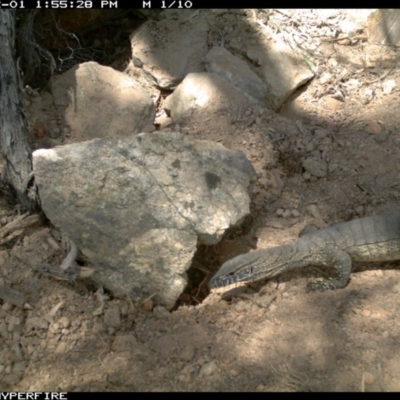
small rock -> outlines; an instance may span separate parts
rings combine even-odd
[[[115,352],[133,352],[138,346],[136,339],[133,335],[127,334],[125,335],[118,335],[116,336],[112,346],[112,350]]]
[[[257,386],[255,391],[258,392],[263,392],[265,388],[266,387],[262,384],[260,384]]]
[[[230,374],[232,377],[236,377],[240,374],[239,373],[237,370],[233,369],[230,370]]]
[[[240,301],[236,303],[234,307],[236,311],[240,311],[239,312],[244,310],[244,309],[248,308],[246,302],[244,301]]]
[[[375,380],[375,376],[372,374],[368,372],[365,372],[364,375],[364,380],[366,384],[371,385]]]
[[[50,126],[49,131],[49,136],[54,139],[56,139],[60,136],[61,132],[61,131],[60,127],[56,126],[52,125],[54,126]]]
[[[19,326],[21,322],[19,317],[13,316],[11,316],[9,320],[8,326],[8,330],[9,332],[13,332],[15,330],[15,326]]]
[[[107,310],[104,315],[104,322],[107,327],[118,328],[121,326],[120,311],[119,307],[118,305],[114,305]]]
[[[291,211],[292,216],[296,218],[300,216],[300,212],[298,210],[294,209],[292,210]]]
[[[316,129],[314,132],[314,137],[317,139],[324,139],[327,135],[328,137],[329,131],[326,129],[319,128],[321,129]]]
[[[56,322],[52,324],[51,324],[49,328],[49,332],[51,333],[55,333],[59,331],[60,331],[60,325]]]
[[[23,361],[21,361],[19,362],[14,364],[13,370],[13,374],[16,375],[16,376],[19,380],[22,379],[23,376],[25,371],[26,365],[27,364]]]
[[[275,311],[277,309],[277,305],[275,304],[271,304],[269,307],[269,311],[270,313]]]
[[[114,327],[108,327],[107,330],[107,332],[109,336],[113,336],[114,335],[116,331]]]
[[[325,84],[331,82],[332,80],[332,75],[330,73],[326,72],[325,72],[321,75],[320,80],[321,84]]]
[[[326,162],[323,159],[315,157],[307,157],[302,163],[304,169],[312,175],[319,178],[324,177],[326,176],[328,167]]]
[[[355,210],[358,216],[362,216],[364,212],[364,207],[360,205],[361,206],[358,206]]]
[[[154,307],[154,303],[152,299],[149,299],[141,303],[141,308],[145,311],[150,312],[152,311]]]
[[[69,318],[65,316],[61,317],[58,321],[58,324],[63,328],[69,328],[71,324],[71,322]]]
[[[195,354],[195,351],[193,347],[186,346],[188,347],[183,348],[179,355],[179,359],[183,361],[188,362],[192,360]]]
[[[388,132],[384,131],[375,135],[374,138],[377,143],[383,143],[387,141],[389,134]]]
[[[144,132],[151,133],[155,131],[156,129],[157,128],[153,125],[147,125],[141,130]]]
[[[57,354],[62,354],[66,352],[67,348],[67,346],[66,342],[59,342],[57,346],[55,352]]]
[[[212,374],[216,371],[217,367],[215,360],[210,362],[206,363],[202,366],[199,374],[201,375],[199,376],[208,376]]]
[[[43,123],[39,121],[36,121],[33,126],[33,130],[36,137],[41,138],[46,135],[46,129]]]
[[[395,87],[396,85],[395,80],[391,79],[389,80],[385,80],[387,81],[382,82],[383,94],[390,94]]]
[[[365,126],[365,130],[367,133],[374,134],[378,134],[380,133],[382,128],[381,127],[379,123],[375,121],[371,121]]]
[[[5,302],[2,307],[3,310],[6,311],[10,311],[12,308],[13,307],[12,304],[11,304],[7,302]]]
[[[161,306],[156,306],[153,311],[153,314],[166,317],[165,316],[169,317],[171,314],[165,307]]]
[[[47,329],[49,325],[49,323],[45,320],[43,318],[37,317],[31,317],[26,320],[26,327],[27,331],[29,331],[33,329]]]
[[[331,164],[329,164],[329,168],[328,169],[330,173],[332,173],[338,169],[339,165],[335,163]]]
[[[276,210],[276,214],[279,216],[282,216],[284,212],[285,211],[281,208],[279,208]]]
[[[287,209],[288,210],[285,210],[282,216],[284,218],[289,218],[291,215],[291,211]]]
[[[303,178],[306,180],[310,180],[311,178],[311,174],[308,172],[306,172],[303,174]]]

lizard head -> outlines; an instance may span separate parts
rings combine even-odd
[[[253,281],[254,270],[253,265],[254,261],[258,258],[253,255],[256,251],[251,253],[243,254],[225,262],[221,267],[217,273],[209,282],[209,286],[212,288],[227,286],[234,283],[249,281]]]
[[[277,275],[283,272],[292,249],[292,246],[281,246],[273,248],[263,249],[240,255],[224,263],[219,270],[212,278],[209,283],[210,288],[215,288],[227,286],[234,283],[243,282],[255,281],[262,278],[269,278]]]

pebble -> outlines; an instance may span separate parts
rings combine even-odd
[[[293,217],[298,217],[300,216],[300,212],[298,210],[294,209],[290,211],[292,212],[291,213]]]
[[[385,131],[384,131],[375,135],[374,138],[377,143],[382,143],[386,142],[389,136],[389,133]]]
[[[289,218],[291,215],[291,210],[287,209],[287,211],[286,209],[282,215],[283,218]]]
[[[67,346],[66,342],[59,342],[57,346],[55,352],[57,354],[62,354],[66,352],[67,348]]]
[[[200,376],[208,376],[212,374],[216,371],[217,367],[215,360],[210,362],[206,363],[201,367],[200,372]]]
[[[323,84],[323,85],[332,81],[333,77],[332,79],[332,74],[329,73],[329,72],[325,72],[321,74],[320,79],[321,84]]]
[[[230,374],[232,377],[236,377],[240,374],[239,373],[237,370],[233,369],[230,370]]]
[[[145,311],[150,312],[152,311],[154,307],[154,303],[152,299],[148,299],[141,304],[141,308]]]
[[[316,129],[314,132],[314,137],[317,139],[323,139],[328,136],[329,132],[327,129]]]
[[[312,175],[319,178],[324,177],[326,176],[328,167],[327,163],[322,159],[321,158],[313,157],[309,157],[305,159],[304,159],[302,163],[304,169]]]
[[[59,325],[63,328],[69,328],[71,324],[71,322],[69,318],[65,316],[62,317],[57,321]]]
[[[378,134],[380,133],[382,129],[379,123],[375,121],[370,121],[365,127],[365,131],[370,134]]]
[[[27,319],[25,325],[28,332],[32,329],[34,328],[37,329],[47,329],[49,325],[49,324],[45,319],[38,317],[31,317]]]
[[[361,217],[363,215],[364,211],[364,207],[362,206],[358,206],[355,210],[357,214],[357,215]]]
[[[338,169],[339,165],[335,163],[331,164],[329,164],[329,172],[332,173]]]
[[[184,361],[187,362],[191,361],[193,358],[195,354],[195,351],[193,347],[192,347],[186,346],[188,347],[183,348],[179,355],[179,359]]]
[[[17,327],[19,327],[21,322],[19,317],[12,316],[9,318],[8,327],[8,332],[13,332],[17,329],[20,329]]]
[[[10,311],[12,308],[13,307],[12,304],[11,304],[7,302],[5,302],[2,307],[3,310],[6,311]]]
[[[239,312],[244,310],[249,307],[248,306],[246,302],[244,301],[240,301],[236,303],[234,307],[236,311],[240,311]]]
[[[104,322],[106,326],[113,328],[119,328],[121,325],[120,310],[118,305],[113,305],[115,306],[112,306],[105,312],[104,317]]]
[[[365,372],[364,375],[364,379],[365,383],[369,385],[373,383],[375,380],[375,376],[372,374],[368,372]]]
[[[310,180],[311,178],[311,174],[308,172],[306,172],[303,174],[303,178],[306,180]]]

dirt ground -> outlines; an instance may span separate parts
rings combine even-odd
[[[393,48],[368,44],[360,39],[353,43],[323,42],[318,38],[320,45],[315,53],[320,71],[308,85],[293,95],[278,115],[267,109],[251,110],[227,132],[208,125],[182,126],[181,130],[196,139],[216,140],[228,147],[242,150],[253,164],[259,176],[252,200],[252,212],[240,228],[229,231],[221,243],[212,247],[200,247],[188,272],[189,284],[172,313],[146,299],[136,305],[129,299],[117,299],[90,279],[70,283],[43,276],[27,266],[26,259],[45,258],[56,265],[65,255],[59,234],[45,222],[38,222],[18,237],[0,247],[0,283],[26,295],[28,306],[20,308],[0,300],[0,390],[5,391],[281,391],[400,391],[400,321],[396,312],[400,307],[400,272],[397,263],[355,265],[349,285],[344,289],[321,293],[305,292],[308,280],[330,274],[328,269],[306,268],[288,273],[267,281],[209,291],[206,283],[225,260],[252,249],[276,246],[293,241],[306,225],[324,226],[358,217],[399,209],[400,195],[399,71],[397,67],[399,52]],[[10,207],[4,201],[0,207],[0,230],[15,219],[20,212],[17,206]],[[375,60],[374,66],[368,66],[368,60]],[[307,22],[308,15],[297,17]]]

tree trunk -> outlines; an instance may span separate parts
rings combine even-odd
[[[5,161],[5,165],[3,173],[3,180],[11,186],[15,191],[17,199],[25,210],[32,211],[37,208],[36,192],[33,187],[29,194],[28,187],[32,181],[32,167],[31,150],[28,141],[27,129],[18,92],[18,79],[15,61],[14,62],[15,44],[15,11],[9,10],[0,10],[0,41],[1,45],[0,58],[0,140],[2,152]]]

